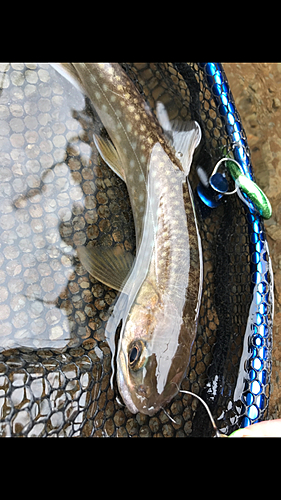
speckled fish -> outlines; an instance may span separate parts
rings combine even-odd
[[[120,393],[126,405],[132,413],[140,412],[152,415],[169,402],[176,393],[188,366],[192,347],[196,333],[202,286],[202,267],[201,246],[189,184],[187,179],[194,151],[201,139],[201,131],[197,122],[170,121],[164,105],[157,102],[157,121],[144,99],[119,64],[103,63],[68,63],[58,68],[88,94],[111,140],[94,134],[94,140],[99,153],[109,166],[126,182],[134,217],[137,248],[135,261],[131,254],[118,248],[92,247],[81,247],[77,249],[80,260],[89,273],[112,288],[122,291],[107,325],[107,337],[114,357],[115,346],[114,337],[118,324],[122,321],[117,356],[117,380]]]

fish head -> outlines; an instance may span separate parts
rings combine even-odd
[[[120,340],[117,358],[117,379],[119,391],[125,404],[132,413],[140,412],[152,416],[163,407],[177,394],[179,386],[184,376],[189,359],[190,351],[184,342],[180,341],[183,326],[182,318],[178,315],[169,299],[162,298],[160,303],[158,292],[151,290],[151,294],[146,299],[145,308],[141,304],[141,299],[137,297],[136,302],[133,306],[124,327],[123,335]]]

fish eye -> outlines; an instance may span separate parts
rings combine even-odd
[[[130,352],[129,357],[129,361],[130,365],[134,364],[138,359],[140,354],[140,349],[137,348],[139,347],[133,346]]]
[[[143,366],[146,359],[145,354],[146,349],[145,348],[145,343],[141,340],[137,340],[130,343],[128,350],[128,358],[130,370],[131,369],[135,371],[138,370]]]

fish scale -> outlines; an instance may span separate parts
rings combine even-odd
[[[185,288],[188,282],[189,266],[189,246],[190,232],[195,224],[193,211],[186,210],[191,204],[190,197],[186,196],[183,200],[183,184],[186,182],[182,175],[173,176],[178,181],[175,183],[171,183],[172,173],[169,168],[169,161],[166,161],[166,165],[161,169],[159,169],[159,178],[158,183],[160,191],[159,190],[158,197],[163,190],[167,186],[167,192],[161,195],[158,214],[157,243],[157,253],[160,257],[156,263],[159,280],[158,287],[165,289],[167,279],[169,278],[169,286],[174,290],[175,286],[180,287],[179,280]],[[198,259],[198,270],[201,265]]]
[[[174,396],[187,368],[196,331],[202,284],[202,260],[200,256],[200,238],[196,227],[195,216],[190,196],[183,197],[183,185],[189,172],[193,154],[201,139],[201,130],[196,122],[170,122],[165,106],[159,102],[157,108],[158,117],[163,133],[144,100],[119,64],[101,63],[73,63],[70,71],[76,70],[83,91],[87,93],[111,141],[98,135],[94,135],[95,144],[102,158],[126,182],[134,216],[136,235],[136,259],[130,269],[130,260],[123,257],[120,248],[106,249],[96,247],[78,248],[78,256],[84,266],[93,276],[123,293],[116,303],[114,312],[107,325],[107,337],[114,360],[115,348],[114,335],[119,323],[123,320],[117,352],[117,379],[119,390],[125,403],[134,414],[138,411],[153,414]],[[198,261],[190,265],[190,244],[198,250]],[[132,353],[141,358],[141,365],[132,365]],[[170,238],[173,227],[182,229],[176,238]],[[125,305],[123,295],[129,296]],[[161,192],[165,188],[166,195]]]
[[[150,346],[150,357],[156,356],[160,374],[157,378],[157,383],[153,390],[147,380],[149,368],[146,368],[143,379],[139,376],[130,389],[133,401],[128,401],[128,392],[126,391],[126,403],[132,412],[136,403],[135,395],[141,394],[142,411],[151,415],[174,396],[177,391],[177,386],[184,374],[190,357],[192,345],[196,334],[196,325],[201,295],[202,267],[199,239],[189,190],[184,173],[176,169],[168,156],[159,144],[157,144],[156,160],[153,164],[154,168],[151,175],[153,186],[152,192],[159,201],[155,213],[155,245],[147,274],[128,315],[128,320],[120,334],[120,344],[117,360],[117,375],[120,385],[124,384],[123,379],[120,380],[120,373],[127,370],[126,382],[130,376],[123,360],[130,344],[136,339],[144,339]],[[134,280],[134,273],[125,286],[126,290],[130,290],[130,285]],[[193,259],[190,258],[190,245],[194,246]],[[141,260],[141,249],[137,260]],[[144,234],[147,229],[144,224]],[[147,395],[147,402],[143,395]]]
[[[77,75],[83,86],[83,91],[89,95],[119,155],[122,167],[127,169],[122,171],[121,176],[130,188],[129,192],[135,223],[137,244],[141,238],[144,209],[146,202],[146,190],[145,185],[147,177],[147,166],[151,149],[155,142],[159,142],[167,153],[171,155],[171,150],[167,145],[161,129],[144,100],[125,73],[119,64],[99,63],[73,63],[73,67],[76,71]],[[182,169],[181,163],[176,158],[172,158],[174,162],[181,171]],[[73,71],[69,66],[67,64],[67,72]]]

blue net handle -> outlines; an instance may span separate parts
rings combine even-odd
[[[234,395],[235,400],[241,399],[246,409],[246,413],[241,422],[241,428],[261,420],[268,402],[265,393],[270,382],[271,366],[271,350],[273,307],[273,276],[267,242],[265,236],[263,222],[261,217],[251,203],[247,203],[249,210],[247,216],[249,229],[252,284],[251,282],[252,302],[250,307],[238,377]],[[254,176],[247,145],[241,124],[228,83],[223,70],[221,63],[199,63],[199,67],[205,72],[208,84],[220,113],[230,140],[235,160],[239,163],[245,175],[254,182]]]

